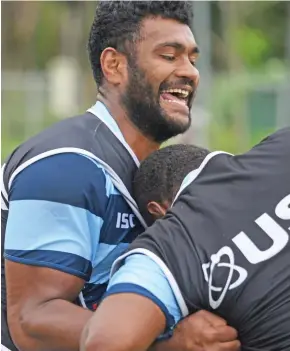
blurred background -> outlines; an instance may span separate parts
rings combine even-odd
[[[235,153],[244,151],[270,132],[280,127],[290,124],[290,1],[194,1],[194,9],[195,17],[192,26],[196,39],[201,49],[201,56],[198,65],[201,76],[200,87],[192,113],[193,123],[191,130],[187,134],[176,140],[224,150]],[[2,29],[2,96],[2,160],[20,143],[57,120],[81,113],[95,102],[96,90],[89,64],[86,47],[89,30],[93,19],[97,1],[2,1],[1,23]]]

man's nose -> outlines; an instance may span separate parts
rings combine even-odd
[[[194,83],[194,87],[198,87],[197,86],[199,82],[199,72],[197,68],[189,61],[191,60],[184,60],[183,64],[175,71],[176,76],[180,78],[184,78],[189,80],[193,82]]]

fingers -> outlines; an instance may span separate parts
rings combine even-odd
[[[203,310],[185,318],[180,326],[184,333],[183,338],[187,335],[190,335],[189,339],[191,342],[189,343],[190,347],[184,348],[187,350],[194,350],[201,349],[209,351],[240,351],[240,343],[237,339],[238,335],[237,331],[232,327],[228,326],[226,321],[224,319],[209,312]],[[187,330],[187,334],[185,333]]]
[[[216,326],[213,332],[213,340],[218,340],[221,342],[227,342],[236,340],[238,338],[238,334],[236,330],[233,328],[229,326]]]
[[[220,326],[208,329],[206,337],[208,345],[211,345],[206,348],[209,351],[239,351],[241,346],[240,342],[241,341],[237,340],[238,335],[237,331],[233,328],[228,326]]]
[[[228,342],[219,344],[219,345],[215,351],[240,351],[241,349],[241,343],[237,340],[236,340]]]
[[[205,320],[211,325],[215,327],[220,326],[226,325],[227,323],[224,319],[210,312],[203,310],[201,310],[194,314],[194,315],[198,315]]]

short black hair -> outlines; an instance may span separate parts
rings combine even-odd
[[[194,145],[178,144],[168,146],[154,152],[142,162],[134,177],[133,186],[134,196],[140,211],[148,225],[152,224],[153,220],[147,209],[147,204],[151,201],[155,201],[159,203],[166,201],[172,202],[177,191],[186,175],[193,170],[198,168],[204,159],[209,153],[209,150]]]
[[[89,36],[88,47],[89,57],[93,72],[94,77],[97,85],[101,84],[103,76],[100,60],[101,53],[107,47],[112,47],[119,51],[129,55],[129,52],[133,49],[127,45],[134,42],[138,36],[141,22],[145,17],[159,17],[173,19],[189,26],[191,25],[193,16],[192,5],[190,1],[99,1]]]

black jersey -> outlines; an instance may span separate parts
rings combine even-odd
[[[175,280],[173,290],[178,286],[180,297],[190,313],[203,309],[211,311],[226,319],[228,323],[237,329],[244,350],[269,350],[290,351],[290,155],[290,127],[273,134],[245,154],[234,156],[223,153],[213,153],[208,155],[198,170],[193,171],[186,177],[172,208],[164,219],[158,221],[143,234],[131,245],[130,249],[142,249],[143,253],[147,251],[162,260],[169,269],[170,275],[161,267],[172,282],[171,272]]]

